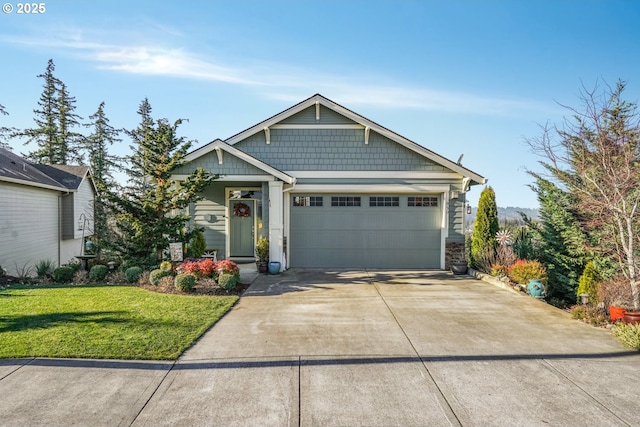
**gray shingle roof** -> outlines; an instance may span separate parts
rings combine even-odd
[[[67,190],[77,190],[82,181],[86,176],[89,171],[89,167],[85,166],[51,165],[43,165],[35,164],[21,157],[6,149],[0,148],[0,180],[18,182],[27,185],[50,187],[54,189]]]

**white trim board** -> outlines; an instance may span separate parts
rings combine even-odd
[[[286,174],[301,179],[311,179],[315,178],[324,179],[329,179],[374,178],[381,178],[390,179],[394,178],[405,179],[450,179],[460,181],[464,176],[454,172],[443,172],[437,171],[433,172],[427,171],[285,171]]]
[[[289,192],[294,193],[378,193],[382,194],[411,193],[424,193],[428,194],[439,193],[445,193],[450,191],[450,185],[409,184],[398,185],[396,184],[308,184],[298,184]]]

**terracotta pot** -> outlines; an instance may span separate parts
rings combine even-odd
[[[628,324],[640,324],[640,311],[625,311],[625,312],[622,318],[623,323]]]
[[[615,322],[623,318],[623,317],[625,313],[625,309],[611,305],[609,308],[610,318],[612,322]]]

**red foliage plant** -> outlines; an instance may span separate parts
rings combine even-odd
[[[217,263],[215,268],[219,275],[226,273],[234,275],[239,274],[239,270],[238,266],[235,262],[228,260],[222,260]]]
[[[199,278],[209,277],[213,277],[216,271],[217,263],[209,258],[195,261],[186,261],[181,264],[177,269],[177,273],[187,274],[191,274]]]

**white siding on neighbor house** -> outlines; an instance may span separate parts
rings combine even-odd
[[[58,191],[49,190],[4,182],[0,182],[0,265],[11,274],[16,274],[16,269],[21,270],[26,266],[32,266],[40,260],[48,259],[58,264],[58,246],[59,227],[58,217]]]
[[[65,265],[63,264],[75,263],[79,262],[77,258],[74,258],[78,255],[80,255],[81,245],[81,237],[76,239],[72,239],[62,240],[60,243],[60,264]]]
[[[73,194],[74,200],[73,228],[75,231],[74,238],[79,240],[82,236],[82,230],[78,230],[78,222],[82,214],[84,214],[86,219],[88,220],[84,234],[85,236],[93,235],[94,225],[93,210],[94,194],[91,181],[88,179],[84,179],[80,185],[76,193]],[[65,262],[64,257],[62,262]]]

